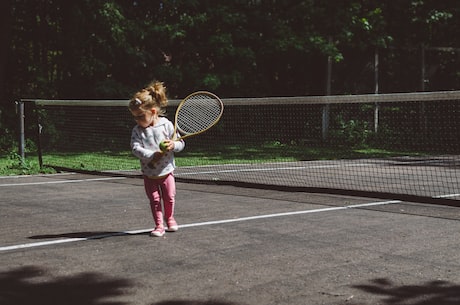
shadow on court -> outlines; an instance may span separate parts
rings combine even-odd
[[[0,303],[3,305],[28,305],[32,304],[41,305],[60,305],[64,304],[71,305],[118,305],[131,304],[131,301],[118,301],[113,299],[122,296],[129,296],[129,289],[135,286],[135,282],[122,278],[109,277],[99,273],[84,273],[62,277],[55,278],[44,269],[36,266],[27,266],[2,273],[0,273]],[[151,304],[154,305],[236,305],[238,304],[216,300],[170,300]]]
[[[134,286],[132,281],[125,279],[108,277],[98,273],[84,273],[62,277],[52,277],[45,269],[35,266],[26,266],[6,272],[0,274],[0,303],[4,305],[27,305],[31,304],[44,305],[58,304],[79,305],[116,305],[129,304],[129,302],[122,302],[107,300],[106,299],[124,295],[126,290]]]
[[[28,237],[29,239],[33,239],[37,240],[44,239],[67,238],[74,238],[95,239],[100,239],[119,236],[140,235],[149,235],[149,232],[143,233],[136,233],[136,234],[124,232],[110,231],[99,231],[101,232],[93,231],[86,232],[73,232],[56,234],[52,234],[36,235]]]
[[[134,282],[125,278],[110,277],[100,273],[83,273],[61,277],[54,277],[44,269],[36,266],[27,266],[5,272],[0,274],[0,300],[3,305],[54,304],[83,305],[115,305],[132,304],[129,300],[130,294],[129,290],[135,286]],[[376,295],[381,298],[378,304],[434,305],[460,305],[460,285],[445,281],[431,281],[415,285],[397,285],[387,278],[377,278],[366,284],[353,285],[353,287],[366,293]],[[154,305],[239,305],[236,303],[217,300],[169,300],[150,304]],[[128,301],[116,300],[121,296]],[[357,304],[350,300],[347,304]]]
[[[460,304],[460,285],[445,281],[432,281],[420,284],[421,285],[405,285],[399,286],[390,280],[385,278],[380,278],[372,281],[368,284],[358,285],[352,286],[368,293],[383,297],[382,304],[396,304],[419,305],[456,305]]]

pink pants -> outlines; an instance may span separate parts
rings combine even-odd
[[[173,218],[174,212],[176,189],[174,176],[172,173],[163,178],[157,179],[151,179],[145,176],[144,177],[144,184],[146,193],[150,203],[152,213],[155,223],[156,227],[163,226],[164,219],[168,220]],[[162,208],[161,199],[163,200],[163,206]],[[163,212],[163,207],[164,209],[164,215]]]

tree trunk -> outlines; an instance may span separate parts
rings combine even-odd
[[[11,22],[12,22],[11,14],[12,14],[11,10],[12,6],[10,0],[2,0],[0,3],[0,107],[5,106],[10,102],[11,102],[6,95],[6,71],[8,59],[8,55],[10,46]]]

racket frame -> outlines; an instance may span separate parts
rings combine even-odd
[[[224,108],[224,105],[221,99],[216,95],[208,91],[197,91],[190,94],[181,101],[176,110],[175,116],[174,127],[174,136],[173,140],[175,141],[182,140],[189,137],[201,134],[208,130],[217,124],[222,116]],[[220,112],[218,116],[213,123],[206,128],[198,132],[191,133],[187,134],[183,134],[184,132],[179,128],[177,123],[180,110],[185,103],[192,97],[196,95],[201,95],[199,94],[209,96],[216,100],[220,103]],[[178,132],[180,135],[180,137],[177,137]]]

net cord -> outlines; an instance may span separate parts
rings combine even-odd
[[[266,105],[289,104],[319,104],[368,103],[405,102],[416,102],[431,101],[435,100],[440,101],[460,101],[460,90],[455,91],[421,92],[401,93],[379,94],[347,95],[321,96],[303,96],[281,97],[238,98],[226,98],[222,100],[225,105]],[[27,102],[34,103],[39,106],[124,106],[128,106],[129,100],[77,100],[35,99],[21,99],[21,102]],[[169,106],[176,106],[180,104],[182,100],[175,99],[171,99],[167,102]]]

